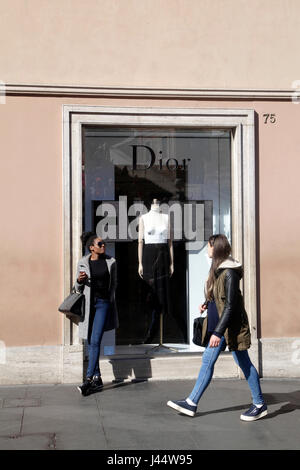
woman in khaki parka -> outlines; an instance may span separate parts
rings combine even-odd
[[[239,417],[244,421],[253,421],[267,415],[267,408],[262,395],[258,373],[251,361],[247,351],[250,347],[251,341],[248,319],[239,285],[243,272],[242,265],[231,257],[231,247],[225,235],[220,234],[211,236],[208,243],[208,257],[213,258],[206,286],[206,302],[199,308],[202,314],[207,308],[207,316],[203,322],[202,340],[206,348],[203,354],[201,368],[195,386],[187,399],[172,401],[168,401],[167,405],[176,410],[189,416],[194,416],[196,412],[198,403],[202,395],[208,386],[212,378],[215,364],[220,354],[227,346],[232,353],[235,361],[242,370],[248,383],[251,392],[253,403],[249,409]]]

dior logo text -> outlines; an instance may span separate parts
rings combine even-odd
[[[157,161],[160,170],[162,170],[165,166],[169,171],[173,171],[178,169],[185,170],[187,166],[187,162],[190,161],[190,158],[184,158],[180,160],[173,158],[164,159],[162,150],[158,152],[158,158],[154,151],[151,147],[144,145],[131,145],[133,150],[132,157],[132,170],[147,170],[154,166]],[[139,162],[139,158],[143,162]]]

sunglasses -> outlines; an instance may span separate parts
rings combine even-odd
[[[105,246],[105,242],[101,241],[100,241],[96,244],[100,247]]]

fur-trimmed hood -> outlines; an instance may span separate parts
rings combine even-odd
[[[227,269],[235,269],[241,278],[243,277],[243,268],[241,263],[233,258],[234,257],[230,256],[218,266],[217,271]]]

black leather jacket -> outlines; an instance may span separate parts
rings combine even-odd
[[[226,297],[224,309],[219,321],[217,325],[214,330],[216,334],[223,336],[225,331],[228,327],[232,321],[236,312],[237,302],[240,292],[239,283],[242,276],[241,271],[237,269],[227,269],[225,277],[225,293]],[[222,271],[220,269],[220,274]]]

